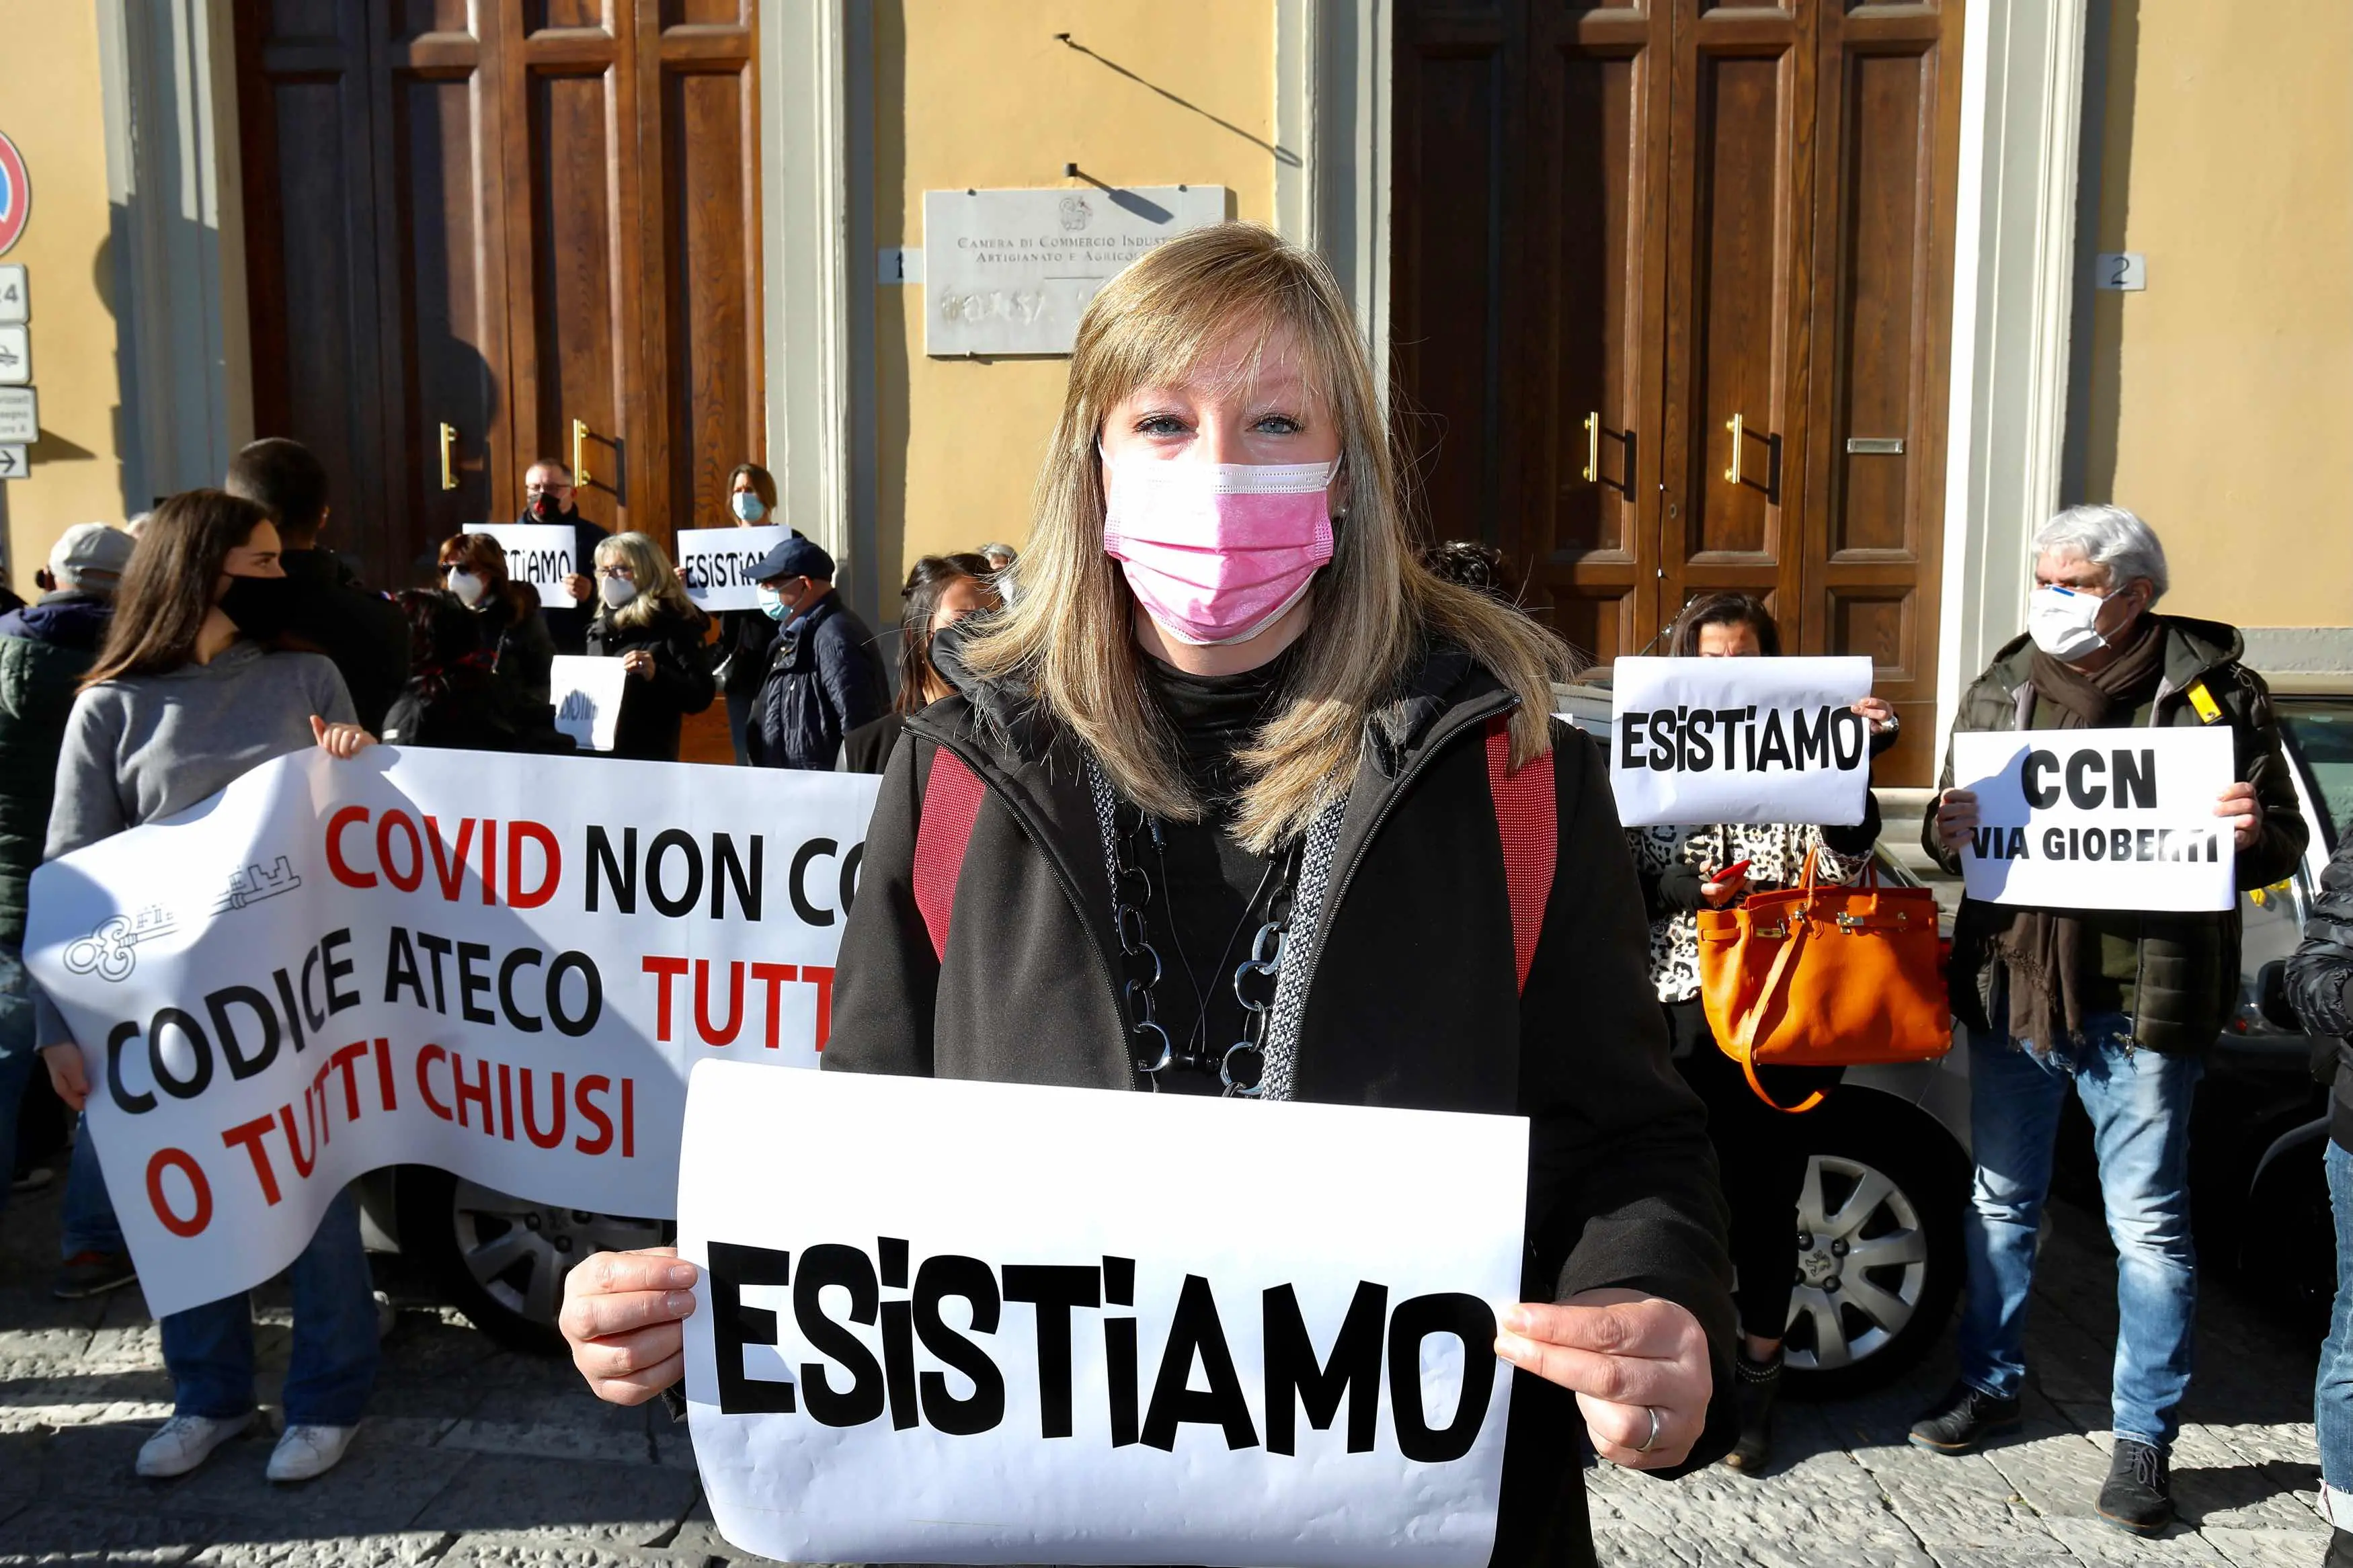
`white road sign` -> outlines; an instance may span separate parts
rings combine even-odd
[[[29,353],[29,329],[22,324],[0,325],[0,385],[25,385],[32,380]]]
[[[0,445],[0,480],[16,479],[28,477],[29,464],[27,447],[22,444]]]
[[[29,290],[26,264],[0,264],[0,323],[23,323],[29,318]]]
[[[0,444],[28,444],[38,440],[39,429],[37,393],[31,386],[0,386]]]

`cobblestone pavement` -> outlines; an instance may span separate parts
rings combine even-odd
[[[156,1485],[132,1475],[132,1454],[170,1405],[154,1329],[133,1291],[79,1304],[47,1298],[57,1207],[55,1194],[19,1199],[0,1228],[0,1563],[72,1561],[237,1567],[444,1563],[449,1568],[686,1568],[739,1557],[711,1529],[686,1436],[659,1409],[620,1412],[590,1400],[565,1364],[502,1352],[413,1285],[397,1259],[381,1259],[380,1278],[404,1304],[368,1423],[343,1466],[308,1487],[277,1489],[264,1482],[265,1438],[235,1442],[191,1478]],[[1902,1446],[1906,1423],[1950,1378],[1950,1347],[1897,1388],[1866,1399],[1788,1410],[1776,1473],[1756,1481],[1720,1468],[1672,1484],[1603,1468],[1593,1480],[1595,1527],[1605,1562],[1626,1564],[1985,1565],[2149,1563],[2311,1568],[2325,1549],[2309,1403],[2315,1336],[2262,1315],[2227,1289],[2211,1289],[2201,1317],[2201,1363],[2174,1473],[2187,1523],[2164,1542],[2141,1543],[2101,1525],[2091,1506],[2105,1468],[2106,1371],[2114,1341],[2113,1261],[2095,1220],[2055,1204],[2031,1354],[2039,1374],[2024,1436],[1984,1455],[1946,1460]],[[274,1394],[284,1363],[289,1321],[282,1296],[263,1292],[263,1394]]]

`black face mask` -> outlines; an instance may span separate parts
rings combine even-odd
[[[563,507],[552,497],[543,494],[534,499],[532,504],[532,512],[543,521],[554,521],[562,516]]]
[[[298,584],[287,577],[234,576],[217,605],[243,635],[262,642],[272,641],[288,629],[298,606]]]

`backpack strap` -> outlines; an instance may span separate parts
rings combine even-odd
[[[1503,851],[1513,931],[1516,982],[1524,994],[1556,867],[1558,821],[1553,752],[1549,751],[1514,771],[1510,767],[1511,736],[1508,716],[1489,722],[1486,737],[1488,775]]]
[[[958,881],[986,785],[957,754],[945,746],[934,746],[924,794],[913,864],[913,892],[938,959],[944,962]]]

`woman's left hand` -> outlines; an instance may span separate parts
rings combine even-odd
[[[314,713],[311,720],[316,743],[332,756],[347,759],[377,743],[377,738],[356,723],[329,723]]]
[[[626,674],[638,679],[649,679],[653,674],[654,665],[652,655],[645,649],[630,650],[622,656],[621,664]]]
[[[1624,1289],[1582,1292],[1565,1305],[1524,1303],[1504,1312],[1494,1351],[1502,1359],[1575,1392],[1598,1454],[1626,1468],[1668,1468],[1682,1462],[1704,1430],[1713,1384],[1705,1336],[1694,1314],[1679,1304]]]
[[[1897,719],[1892,703],[1875,696],[1866,696],[1852,704],[1852,710],[1866,718],[1872,734],[1883,733],[1894,726]]]

